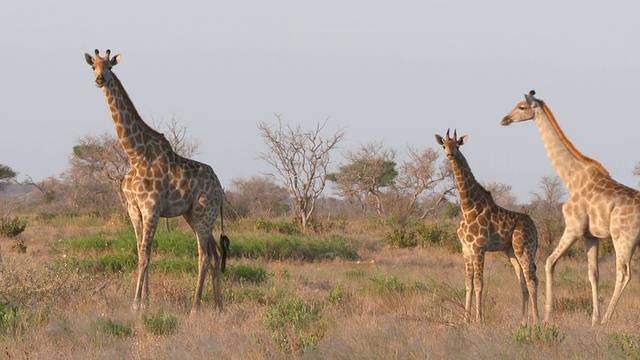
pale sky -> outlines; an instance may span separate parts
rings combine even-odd
[[[122,54],[121,63],[114,69],[146,122],[169,121],[175,114],[201,144],[197,160],[211,164],[227,188],[233,179],[271,171],[256,155],[266,149],[256,126],[261,121],[275,122],[274,112],[283,116],[284,121],[308,128],[328,118],[327,135],[343,127],[346,132],[340,151],[355,150],[362,144],[377,140],[403,154],[407,145],[417,148],[436,147],[434,136],[454,128],[470,137],[462,149],[479,181],[508,183],[520,202],[527,202],[543,176],[555,176],[533,121],[501,128],[500,121],[531,88],[546,101],[568,138],[582,153],[602,163],[619,182],[636,188],[639,179],[631,174],[640,156],[639,122],[637,90],[640,86],[640,3],[629,1],[324,1],[158,1],[150,2],[120,1],[3,1],[0,5],[0,162],[37,181],[67,170],[72,147],[80,137],[114,130],[102,90],[94,87],[92,71],[82,56],[96,49]],[[334,168],[342,161],[336,152]]]

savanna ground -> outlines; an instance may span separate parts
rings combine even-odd
[[[636,269],[610,324],[590,327],[590,291],[582,245],[576,245],[576,256],[561,259],[556,269],[554,318],[550,324],[520,326],[520,290],[510,263],[502,253],[488,254],[485,269],[484,325],[462,323],[464,291],[463,257],[447,246],[428,245],[411,248],[392,248],[385,243],[385,227],[376,223],[339,224],[317,235],[303,236],[285,222],[254,221],[227,225],[232,244],[229,268],[223,279],[224,311],[215,309],[208,279],[202,310],[194,316],[189,315],[195,287],[196,241],[181,221],[171,221],[172,232],[160,225],[154,246],[150,279],[151,302],[148,309],[135,313],[131,309],[136,273],[135,240],[126,220],[110,221],[90,217],[34,216],[19,241],[2,238],[0,272],[0,357],[8,359],[84,359],[89,358],[158,359],[248,359],[278,358],[339,359],[445,359],[636,358],[640,356],[640,288]],[[614,279],[614,256],[610,253],[601,256],[601,307],[608,305]],[[541,311],[544,303],[544,253],[538,253],[539,298]]]

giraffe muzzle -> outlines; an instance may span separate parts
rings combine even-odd
[[[501,124],[502,126],[506,126],[510,125],[513,121],[512,119],[507,116],[502,119]]]

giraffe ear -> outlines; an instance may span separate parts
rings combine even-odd
[[[539,106],[539,102],[538,101],[533,95],[524,94],[527,104],[535,108]]]
[[[110,59],[110,63],[112,67],[116,65],[120,62],[121,55],[119,54],[116,55]]]
[[[444,140],[441,135],[435,134],[435,137],[438,144],[442,145],[444,144]]]
[[[458,146],[460,146],[466,143],[467,139],[467,135],[464,135],[460,137],[457,142]]]
[[[89,65],[93,66],[94,64],[94,60],[92,56],[90,54],[86,53],[84,54],[85,56],[85,60]]]

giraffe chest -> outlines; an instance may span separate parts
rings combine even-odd
[[[459,234],[462,245],[470,248],[475,252],[481,249],[485,251],[502,251],[512,246],[514,224],[514,220],[505,213],[495,212],[487,212],[473,216],[465,216],[461,222]]]

